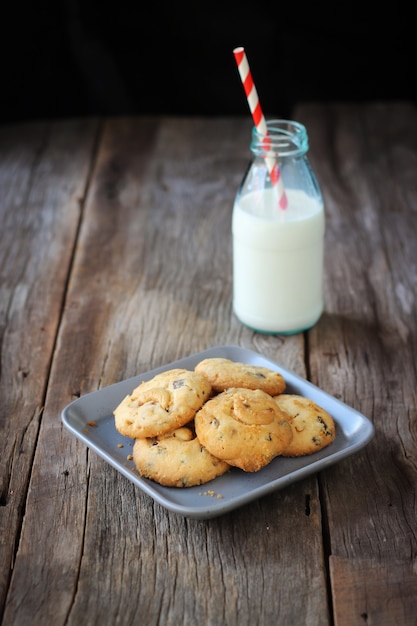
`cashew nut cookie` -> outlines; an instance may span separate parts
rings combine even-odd
[[[215,392],[220,392],[230,388],[238,388],[259,389],[273,396],[280,394],[285,390],[286,384],[282,375],[268,368],[260,366],[246,364],[232,361],[225,358],[215,357],[204,359],[196,365],[195,371],[206,376]]]
[[[223,474],[231,468],[228,464],[212,455],[207,449],[202,446],[196,435],[191,423],[167,434],[152,438],[136,439],[133,449],[133,459],[138,472],[143,476],[153,480],[165,486],[174,487],[189,487],[206,483]]]
[[[310,399],[294,394],[281,394],[274,398],[279,408],[290,416],[290,423],[293,433],[293,437],[291,442],[287,448],[282,452],[282,456],[289,457],[296,457],[311,454],[320,450],[332,443],[336,436],[336,432],[334,420],[330,414]]]
[[[124,398],[114,411],[115,427],[122,435],[133,438],[154,437],[166,433],[182,426],[193,419],[196,412],[211,395],[211,385],[205,377],[195,372],[184,369],[172,369],[156,375],[150,380],[143,382]]]
[[[247,472],[253,472],[258,471],[286,449],[292,440],[292,430],[289,424],[290,415],[280,410],[275,400],[267,393],[259,389],[255,390],[243,388],[229,388],[208,400],[196,414],[194,419],[197,436],[203,446],[216,457],[225,461],[230,465],[238,467]]]

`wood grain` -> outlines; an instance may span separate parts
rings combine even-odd
[[[417,222],[415,171],[417,152],[417,121],[414,108],[399,103],[390,106],[356,107],[330,107],[325,118],[317,108],[307,112],[314,117],[315,138],[320,154],[333,154],[332,169],[313,163],[322,179],[327,209],[326,313],[310,334],[310,365],[313,382],[372,419],[376,430],[375,438],[364,450],[337,465],[323,476],[323,504],[329,527],[329,546],[334,564],[332,578],[336,624],[416,624],[417,573],[415,565],[417,458],[416,438],[417,262],[415,238]],[[404,587],[396,586],[402,579]]]
[[[295,118],[306,123],[310,138],[310,157],[326,202],[325,314],[309,333],[287,337],[255,334],[238,323],[231,309],[231,207],[248,161],[251,121],[245,118],[187,118],[141,117],[15,127],[3,132],[0,157],[2,223],[11,224],[0,232],[2,276],[1,313],[2,326],[1,414],[1,554],[2,624],[71,624],[249,624],[414,624],[415,557],[416,433],[416,264],[415,245],[417,190],[414,175],[417,156],[417,115],[406,103],[360,106],[304,104]],[[228,344],[254,349],[313,382],[374,420],[377,435],[364,450],[320,473],[226,515],[207,521],[189,520],[166,511],[63,429],[60,412],[74,398],[208,347]],[[32,211],[18,193],[34,199]],[[30,371],[23,383],[17,372]]]
[[[0,330],[1,365],[0,378],[0,454],[1,458],[0,473],[1,514],[0,519],[0,606],[3,605],[18,543],[32,466],[41,424],[48,378],[73,252],[97,134],[97,123],[90,121],[55,124],[38,124],[0,128],[1,224],[0,255],[1,289]]]

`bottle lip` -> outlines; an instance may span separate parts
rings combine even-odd
[[[298,156],[303,155],[307,152],[309,147],[307,131],[305,126],[299,122],[293,120],[283,119],[272,119],[266,121],[267,133],[262,133],[254,126],[252,130],[252,135],[251,150],[256,155],[265,155],[265,153],[274,153],[278,156]]]

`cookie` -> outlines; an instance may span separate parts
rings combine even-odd
[[[142,383],[123,399],[114,411],[115,427],[123,435],[133,438],[155,437],[174,430],[191,421],[197,411],[209,397],[211,393],[211,386],[206,377],[195,372],[184,369],[173,369],[158,374],[150,380]]]
[[[195,427],[197,436],[202,444],[211,454],[233,466],[238,467],[247,472],[253,472],[257,471],[266,465],[289,445],[293,436],[291,427],[288,422],[290,418],[288,414],[281,411],[276,402],[270,395],[259,389],[255,390],[243,388],[229,388],[208,400],[196,414],[195,419]]]
[[[153,480],[165,486],[174,487],[189,487],[206,483],[223,474],[231,468],[227,463],[215,457],[205,448],[200,443],[191,424],[159,437],[140,439],[136,439],[133,448],[133,459],[138,472],[143,476]]]
[[[293,437],[291,442],[287,448],[282,452],[282,456],[291,457],[296,457],[311,454],[320,450],[332,443],[336,436],[336,432],[334,420],[330,414],[310,399],[298,395],[290,394],[282,394],[273,398],[280,409],[288,414],[291,418],[290,423],[293,433]]]
[[[220,392],[230,388],[236,388],[259,389],[273,396],[280,394],[285,390],[286,384],[282,375],[268,368],[260,366],[246,364],[219,357],[220,358],[208,358],[203,360],[196,365],[195,371],[206,376],[215,392]]]

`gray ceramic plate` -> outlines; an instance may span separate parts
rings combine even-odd
[[[321,470],[356,452],[367,444],[374,434],[373,424],[365,416],[295,374],[256,352],[235,346],[219,346],[190,356],[83,396],[69,404],[62,412],[62,421],[69,431],[160,504],[169,510],[190,518],[207,519],[221,515]],[[330,413],[335,420],[337,433],[335,441],[323,450],[308,456],[297,458],[278,457],[260,471],[253,473],[246,473],[234,467],[222,476],[200,486],[185,488],[164,487],[150,480],[141,477],[128,457],[132,450],[133,440],[124,437],[117,432],[114,425],[113,410],[126,395],[143,380],[148,380],[158,373],[176,367],[191,369],[201,360],[210,357],[223,357],[239,362],[264,366],[282,373],[287,385],[286,392],[299,394],[310,398]]]

